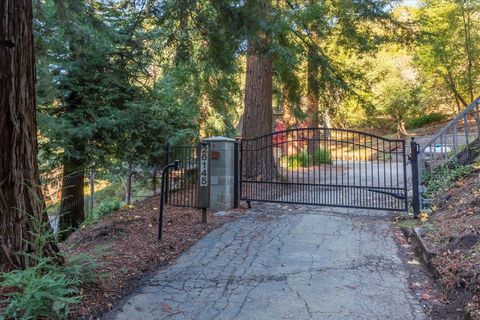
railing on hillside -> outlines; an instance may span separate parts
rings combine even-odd
[[[435,135],[424,143],[420,143],[419,159],[420,181],[423,172],[431,170],[450,161],[456,161],[458,154],[473,141],[480,136],[480,120],[479,111],[480,97],[475,100]]]
[[[480,137],[480,117],[479,113],[480,97],[478,97],[466,108],[461,112],[435,135],[424,142],[416,140],[420,147],[418,153],[418,177],[411,177],[417,181],[412,181],[414,186],[418,186],[422,185],[423,176],[426,172],[430,172],[437,167],[452,161],[457,161],[458,156],[471,142]],[[419,197],[417,200],[422,204]]]

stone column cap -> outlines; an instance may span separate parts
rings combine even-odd
[[[236,140],[231,138],[220,136],[213,136],[215,137],[211,137],[203,139],[202,140],[202,141],[213,142],[235,142]]]

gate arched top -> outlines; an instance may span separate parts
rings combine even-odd
[[[341,132],[357,134],[370,137],[389,142],[394,142],[396,143],[405,141],[400,139],[392,139],[373,134],[366,132],[351,129],[335,128],[319,127],[317,128],[311,127],[307,128],[293,128],[279,131],[275,131],[270,133],[255,137],[251,138],[242,138],[241,141],[252,141],[262,139],[271,136],[286,134],[293,132],[312,131],[318,131],[323,133],[328,132]]]
[[[357,130],[320,127],[322,128],[297,128],[277,131],[247,139],[242,139],[240,143],[240,186],[241,200],[320,205],[401,211],[405,211],[407,207],[407,185],[406,168],[407,162],[405,140],[388,138]]]

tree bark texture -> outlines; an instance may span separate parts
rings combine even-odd
[[[0,272],[6,272],[15,269],[23,269],[33,265],[36,261],[29,255],[56,255],[58,251],[53,239],[41,247],[36,239],[36,235],[51,231],[40,186],[37,158],[38,149],[36,127],[34,79],[34,60],[32,22],[32,0],[0,0],[0,145]]]
[[[245,97],[245,107],[242,136],[243,139],[252,139],[272,133],[273,129],[273,117],[272,100],[273,96],[272,85],[273,76],[272,69],[272,58],[268,55],[268,50],[271,40],[271,36],[260,30],[256,36],[248,40],[248,52],[246,74]],[[244,142],[244,173],[247,177],[256,178],[270,178],[276,174],[276,166],[273,157],[273,150],[271,146],[272,136],[268,135],[263,138]],[[271,6],[271,1],[265,1],[258,5],[258,9],[267,20],[270,14]]]
[[[247,61],[246,82],[245,105],[243,132],[243,138],[248,139],[254,138],[266,134],[271,133],[273,128],[272,96],[272,62],[271,58],[253,52],[249,54]]]
[[[467,79],[468,87],[467,89],[470,101],[471,103],[475,99],[474,92],[473,66],[473,57],[474,55],[472,51],[471,22],[471,14],[470,9],[468,3],[464,3],[460,5],[462,13],[462,17],[464,37],[464,49],[467,60]]]
[[[397,122],[396,126],[397,126],[396,130],[397,134],[397,139],[401,139],[405,138],[408,134],[408,133],[405,126],[405,122],[403,119],[399,119]]]
[[[289,95],[288,91],[289,90],[284,87],[282,89],[283,116],[282,118],[284,125],[285,123],[286,128],[290,128],[294,127],[298,125],[298,120],[295,114],[295,107],[289,100]]]
[[[319,83],[318,79],[319,75],[319,64],[316,58],[316,53],[313,48],[309,48],[308,52],[307,71],[307,102],[308,124],[308,128],[319,128]],[[319,139],[320,135],[318,130],[314,130],[313,132],[309,132],[308,151],[311,155],[319,145]]]

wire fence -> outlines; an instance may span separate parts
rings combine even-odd
[[[79,202],[83,204],[86,217],[102,205],[117,203],[117,206],[129,205],[151,196],[158,195],[160,191],[160,185],[159,178],[161,174],[161,168],[142,168],[125,175],[101,170],[90,169],[82,174],[63,177],[60,169],[47,174],[42,175],[41,180],[42,189],[47,207],[48,214],[52,216],[60,214],[60,210],[70,210],[73,204]],[[75,197],[68,191],[79,187],[83,188],[83,199],[69,199],[65,197]],[[64,198],[64,205],[61,209],[62,195]]]
[[[83,205],[86,221],[92,216],[98,216],[110,211],[114,211],[122,207],[133,205],[138,201],[160,194],[162,169],[165,165],[176,160],[180,160],[180,165],[178,169],[169,171],[166,183],[166,202],[171,205],[189,207],[198,207],[198,144],[184,145],[173,145],[167,144],[165,150],[165,156],[160,165],[147,167],[129,167],[129,170],[107,170],[103,168],[92,168],[64,177],[62,168],[57,168],[41,175],[41,185],[47,208],[48,214],[55,223],[54,229],[58,224],[58,216],[62,213]],[[84,197],[79,196],[82,192]]]

